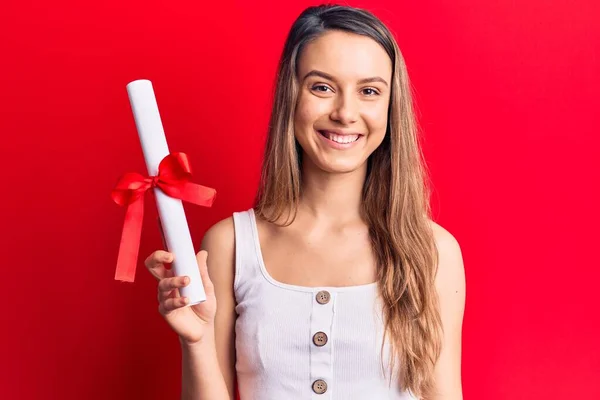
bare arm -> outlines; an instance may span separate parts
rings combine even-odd
[[[441,318],[444,331],[440,357],[435,367],[436,395],[427,400],[462,400],[461,363],[462,327],[465,303],[466,289],[465,274],[461,250],[458,242],[448,231],[434,223],[433,228],[439,253],[439,266],[435,284],[439,298],[441,311]]]
[[[221,400],[231,400],[235,399],[229,394],[223,375],[220,371],[215,343],[214,334],[208,337],[200,343],[192,345],[187,345],[182,342],[182,391],[181,400],[206,400],[210,399]]]
[[[206,335],[206,340],[195,344],[187,344],[181,340],[182,352],[182,400],[235,400],[235,349],[234,345],[235,309],[235,301],[233,287],[235,264],[233,219],[231,217],[217,223],[206,232],[201,247],[208,252],[207,264],[209,276],[213,286],[217,307],[213,325],[212,334]]]

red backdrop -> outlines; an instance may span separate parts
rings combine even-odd
[[[153,81],[170,148],[190,154],[196,182],[216,188],[219,194],[213,209],[185,206],[196,248],[208,226],[236,211],[250,207],[257,184],[276,64],[287,30],[300,11],[311,2],[158,2],[11,2],[3,7],[0,26],[0,117],[2,177],[2,265],[2,399],[174,399],[179,395],[180,355],[177,340],[156,311],[156,282],[140,265],[135,284],[116,283],[113,277],[124,212],[108,196],[119,175],[127,171],[146,172],[125,87],[132,80],[143,78]],[[598,206],[599,160],[600,12],[597,0],[526,1],[424,0],[417,2],[354,1],[350,4],[370,8],[393,29],[405,56],[414,85],[427,158],[435,187],[435,219],[455,235],[462,246],[467,278],[467,301],[464,325],[463,378],[465,400],[600,398],[600,354],[598,316]],[[161,246],[153,204],[148,203],[139,259]]]

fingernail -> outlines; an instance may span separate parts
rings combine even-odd
[[[184,304],[188,304],[189,300],[187,297],[183,297],[183,302]]]
[[[185,285],[189,284],[190,279],[188,279],[190,278],[186,276],[185,278],[184,276],[184,283]]]

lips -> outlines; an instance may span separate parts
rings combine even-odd
[[[318,130],[317,132],[329,140],[342,144],[352,143],[358,140],[362,134],[356,133],[344,133],[336,131],[324,130]]]

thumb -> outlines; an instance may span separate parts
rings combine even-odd
[[[206,295],[214,295],[214,287],[211,280],[209,276],[208,270],[207,263],[208,254],[206,250],[200,250],[196,256],[197,260],[200,274],[203,284]]]

